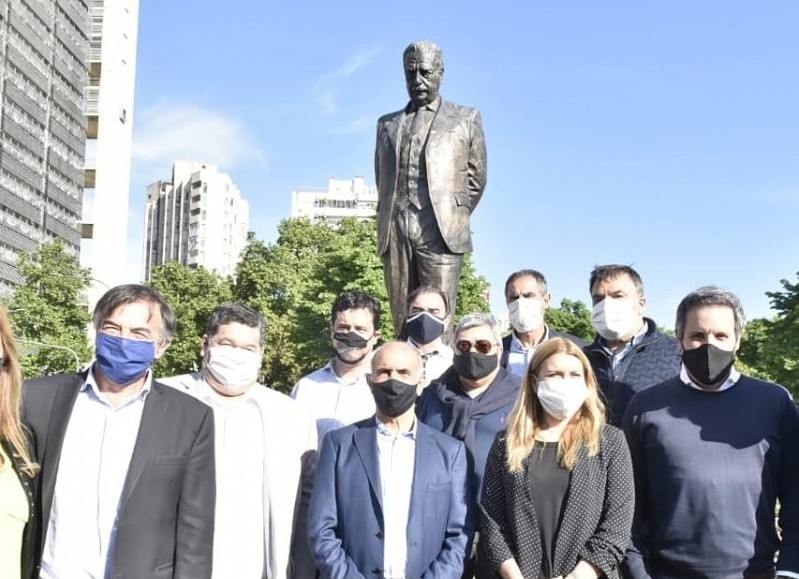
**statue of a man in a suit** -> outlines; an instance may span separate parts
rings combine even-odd
[[[419,286],[433,286],[445,291],[454,312],[464,252],[472,251],[469,217],[480,200],[486,184],[486,149],[480,114],[477,110],[452,103],[441,98],[438,92],[445,68],[440,48],[430,41],[418,41],[408,46],[402,55],[410,103],[403,109],[383,116],[378,120],[375,162],[376,181],[378,192],[378,253],[383,261],[385,278],[395,329],[399,335],[406,312],[407,295]]]

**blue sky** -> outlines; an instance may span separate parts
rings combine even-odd
[[[291,189],[326,186],[329,177],[347,179],[360,174],[373,184],[374,128],[379,115],[401,108],[407,102],[401,63],[401,51],[413,40],[427,38],[443,47],[446,71],[441,91],[444,98],[481,109],[488,148],[488,186],[472,218],[476,268],[492,283],[492,307],[503,310],[502,284],[510,271],[530,267],[546,274],[555,303],[564,297],[588,301],[587,277],[595,263],[630,263],[644,276],[649,314],[661,325],[672,326],[677,303],[690,289],[716,283],[739,294],[750,317],[770,315],[766,291],[778,290],[780,278],[794,279],[799,264],[799,3],[789,0],[756,3],[734,0],[691,2],[433,2],[202,0],[141,1],[131,197],[130,263],[140,264],[145,184],[169,177],[174,158],[213,163],[232,176],[252,205],[251,228],[265,241],[275,241],[277,223],[289,214]]]

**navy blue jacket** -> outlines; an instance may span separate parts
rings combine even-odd
[[[420,421],[438,430],[449,434],[463,441],[466,447],[472,500],[478,505],[487,457],[497,433],[506,428],[507,417],[515,405],[520,383],[519,378],[500,368],[492,383],[487,390],[472,400],[461,387],[459,379],[452,366],[438,379],[433,381],[424,391],[417,401],[416,414]],[[442,396],[457,399],[469,408],[466,420],[465,432],[459,433],[455,431],[453,404],[442,401]],[[486,407],[486,403],[490,404],[490,410]]]
[[[611,355],[604,346],[604,341],[598,335],[593,342],[584,348],[584,352],[588,358],[595,373],[607,408],[607,422],[620,428],[625,409],[634,394],[649,387],[674,377],[679,374],[681,366],[681,358],[678,352],[675,339],[659,332],[654,321],[648,318],[643,318],[648,326],[646,333],[634,347],[622,360],[618,369],[614,373]]]

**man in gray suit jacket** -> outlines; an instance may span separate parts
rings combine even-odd
[[[486,149],[480,114],[477,110],[449,102],[439,97],[439,87],[445,70],[440,48],[430,41],[419,41],[408,46],[403,55],[406,84],[411,101],[404,109],[383,116],[378,120],[375,161],[375,170],[378,193],[378,253],[382,259],[395,329],[399,335],[405,314],[408,294],[420,286],[433,286],[445,291],[454,312],[464,252],[472,251],[469,220],[483,193],[486,183]]]
[[[212,410],[198,400],[154,381],[150,366],[167,350],[176,326],[175,314],[155,289],[139,285],[123,285],[110,290],[98,301],[92,321],[96,330],[96,360],[86,372],[37,379],[24,384],[23,419],[31,433],[41,471],[37,511],[33,519],[39,526],[33,551],[38,555],[34,576],[42,579],[149,578],[207,579],[211,577],[215,490],[214,475],[214,427]]]

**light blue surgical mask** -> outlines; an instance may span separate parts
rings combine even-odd
[[[99,332],[96,338],[96,357],[97,363],[103,375],[116,385],[125,386],[130,384],[145,374],[155,361],[156,345],[153,341],[131,339]]]

